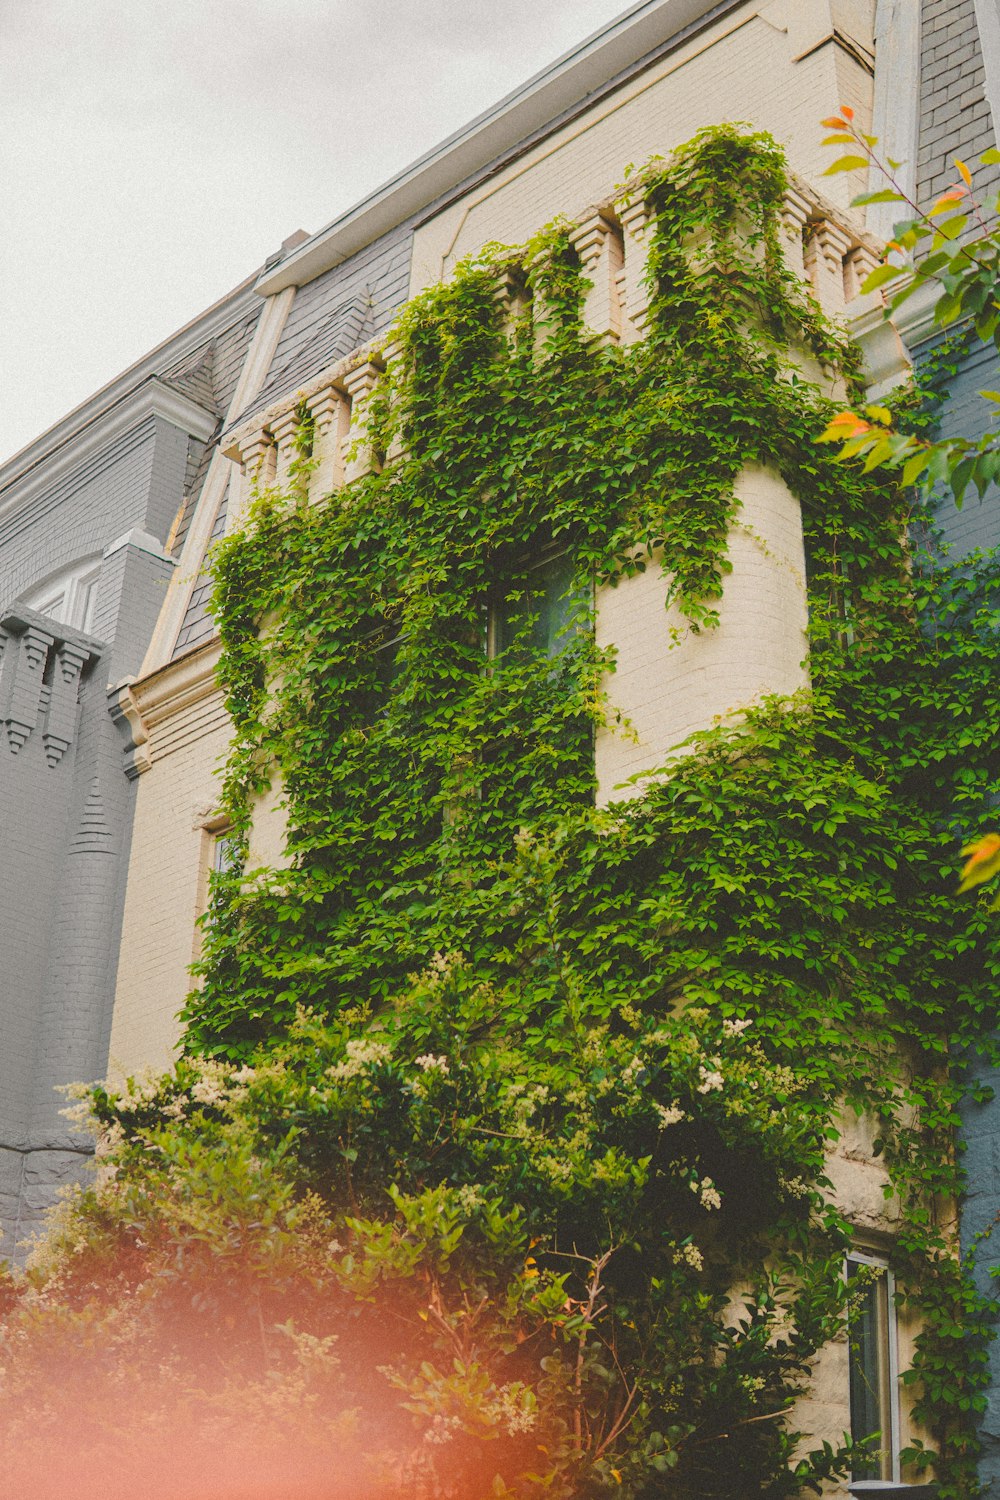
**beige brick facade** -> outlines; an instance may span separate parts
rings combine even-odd
[[[804,556],[799,505],[779,476],[756,466],[748,466],[735,485],[741,511],[727,543],[732,572],[725,578],[717,628],[693,633],[677,607],[664,608],[666,582],[657,561],[650,560],[644,571],[598,592],[597,635],[599,645],[617,651],[616,669],[603,684],[610,710],[608,727],[597,733],[596,756],[600,801],[617,800],[641,789],[622,784],[665,763],[671,751],[690,735],[738,712],[767,693],[789,694],[806,685],[806,605]]]
[[[110,1049],[110,1076],[119,1078],[147,1067],[160,1069],[171,1066],[180,1031],[176,1016],[192,984],[189,968],[197,953],[199,934],[197,920],[206,907],[208,870],[219,819],[219,769],[230,742],[230,725],[215,678],[218,644],[211,644],[126,689],[122,709],[132,722],[136,767],[142,771],[137,801]]]
[[[870,121],[872,97],[870,58],[873,3],[832,5],[830,0],[770,0],[770,4],[741,6],[604,99],[474,186],[416,229],[410,287],[412,293],[449,275],[456,262],[490,241],[518,244],[561,213],[577,219],[582,204],[605,202],[617,193],[629,167],[669,153],[704,126],[738,119],[771,132],[785,148],[792,171],[811,183],[818,184],[830,157],[821,145],[820,117],[833,112],[841,101],[855,106],[862,129]],[[828,195],[843,208],[866,184],[850,175],[825,179]]]

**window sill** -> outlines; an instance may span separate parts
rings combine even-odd
[[[896,1481],[874,1480],[851,1481],[848,1486],[850,1495],[858,1500],[936,1500],[938,1493],[937,1483],[926,1483],[910,1484]]]

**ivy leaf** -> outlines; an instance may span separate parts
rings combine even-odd
[[[867,168],[869,164],[865,156],[846,154],[838,159],[826,169],[822,175],[834,175],[839,173]]]
[[[982,836],[964,847],[961,853],[968,857],[961,873],[961,882],[958,889],[959,893],[963,893],[996,877],[1000,872],[1000,834],[992,832]]]
[[[906,202],[902,195],[890,189],[879,189],[879,190],[860,194],[851,199],[851,207],[861,206],[885,202]]]
[[[975,458],[965,458],[956,465],[951,476],[951,484],[955,501],[956,507],[961,508],[964,493],[970,481],[975,463]]]
[[[914,484],[927,466],[929,459],[928,450],[922,450],[907,460],[902,469],[902,482],[904,486],[910,486]]]
[[[861,287],[862,293],[867,293],[875,290],[893,280],[897,279],[904,274],[904,268],[890,265],[883,265],[878,267],[867,276]]]

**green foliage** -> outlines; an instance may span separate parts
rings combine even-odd
[[[991,564],[949,576],[904,555],[905,508],[891,485],[839,466],[816,439],[830,408],[802,377],[788,346],[852,371],[852,357],[783,267],[775,223],[785,178],[774,142],[726,126],[631,178],[654,212],[650,335],[624,348],[598,343],[581,326],[582,276],[560,225],[519,251],[494,247],[407,307],[374,411],[371,439],[382,465],[316,507],[297,486],[259,496],[247,532],[222,544],[216,562],[224,680],[236,735],[226,779],[226,806],[245,848],[256,799],[277,767],[287,804],[289,868],[226,874],[216,881],[199,988],[187,1002],[188,1058],[150,1088],[93,1098],[105,1134],[104,1179],[67,1213],[47,1253],[77,1317],[109,1317],[108,1268],[126,1279],[141,1312],[136,1348],[190,1290],[230,1312],[233,1286],[266,1289],[234,1326],[282,1389],[303,1376],[269,1331],[294,1315],[312,1339],[338,1341],[315,1403],[370,1495],[389,1471],[430,1496],[780,1497],[801,1494],[846,1469],[845,1449],[805,1451],[785,1422],[816,1354],[843,1324],[843,1256],[851,1231],[829,1200],[824,1168],[846,1110],[867,1113],[890,1175],[899,1295],[925,1318],[911,1380],[928,1447],[948,1497],[974,1494],[973,1414],[982,1405],[983,1309],[955,1256],[949,1207],[962,1181],[951,1137],[965,1086],[948,1059],[996,1024],[996,931],[978,904],[955,902],[950,871],[999,748],[989,658]],[[594,592],[652,566],[693,632],[713,628],[739,512],[733,481],[747,462],[777,468],[800,499],[809,566],[812,690],[707,730],[610,808],[594,808],[593,735],[614,726],[603,692],[615,659],[594,643]],[[556,555],[573,581],[546,636],[538,559]],[[8,1320],[20,1338],[28,1297]]]
[[[892,287],[886,309],[887,317],[917,291],[930,286],[934,292],[933,322],[941,329],[955,328],[1000,352],[1000,301],[997,296],[1000,267],[1000,237],[996,224],[997,203],[985,211],[973,195],[973,177],[966,163],[955,159],[959,179],[927,210],[916,204],[900,187],[893,174],[899,163],[884,162],[876,155],[877,137],[865,135],[853,125],[853,112],[845,108],[842,115],[823,122],[837,131],[824,144],[855,143],[864,155],[838,158],[827,170],[830,174],[871,166],[881,173],[888,186],[852,199],[854,206],[885,202],[897,203],[903,213],[882,263],[863,282],[863,292]],[[900,470],[903,484],[948,485],[957,508],[971,484],[981,501],[990,485],[1000,480],[1000,433],[988,428],[979,439],[953,434],[933,441],[916,431],[893,431],[891,412],[881,407],[865,408],[866,420],[852,412],[839,413],[828,425],[824,440],[841,444],[840,460],[864,459],[866,472],[882,466]],[[985,389],[978,394],[988,403],[988,421],[992,424],[1000,392]],[[1000,152],[992,148],[980,158],[982,165],[993,166],[1000,162]]]

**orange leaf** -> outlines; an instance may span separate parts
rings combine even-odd
[[[841,105],[841,113],[847,121],[851,121],[854,117],[854,110],[850,107]]]
[[[968,190],[964,187],[955,186],[942,195],[928,212],[928,217],[933,217],[944,211],[952,205],[964,198]]]
[[[821,436],[821,441],[830,442],[845,442],[854,437],[862,435],[871,430],[870,424],[852,412],[847,411],[839,414],[832,418]]]
[[[971,188],[972,182],[971,172],[967,165],[962,160],[955,158],[955,164],[961,177],[967,187]]]
[[[962,873],[959,891],[961,893],[990,880],[1000,873],[1000,834],[989,833],[965,847],[962,852],[968,857]]]
[[[820,124],[829,129],[844,130],[848,128],[847,121],[835,116],[821,120]]]

